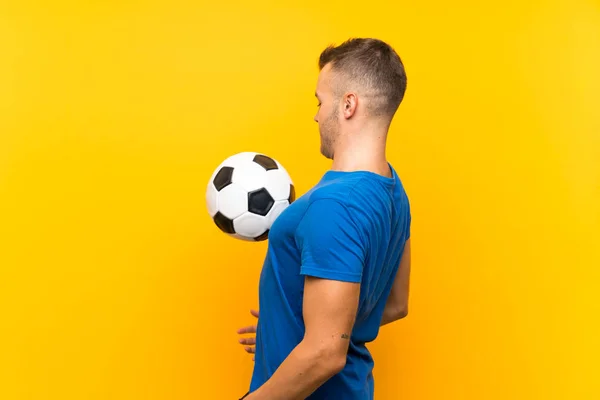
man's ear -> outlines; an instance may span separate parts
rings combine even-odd
[[[343,115],[345,119],[349,119],[355,114],[358,104],[358,96],[354,93],[351,92],[344,95],[343,102]]]

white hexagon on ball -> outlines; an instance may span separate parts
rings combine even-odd
[[[252,162],[253,158],[259,153],[253,152],[241,152],[231,156],[224,160],[220,167],[225,166],[229,166],[234,168],[238,166],[242,166],[245,164]]]
[[[249,192],[261,189],[267,184],[267,171],[257,163],[253,162],[246,162],[233,169],[232,182],[239,185]]]
[[[279,169],[271,170],[266,173],[267,177],[266,177],[264,186],[271,195],[275,201],[282,200],[287,200],[290,194],[290,189],[291,181],[285,172]]]
[[[273,224],[278,217],[282,214],[289,205],[288,200],[279,200],[281,201],[276,201],[266,217],[268,222],[269,228]]]
[[[217,193],[217,210],[226,217],[232,220],[238,217],[248,210],[248,193],[241,186],[234,184],[230,184]]]
[[[269,228],[270,224],[268,218],[257,214],[246,212],[234,220],[233,223],[236,233],[244,237],[250,238],[254,238],[259,236],[266,232]]]
[[[212,179],[207,186],[206,195],[206,200],[208,212],[211,217],[215,216],[218,210],[217,199],[218,193],[212,181]]]
[[[231,156],[221,163],[211,175],[206,192],[206,199],[208,212],[217,227],[231,237],[243,240],[259,241],[266,240],[270,229],[273,223],[295,199],[295,190],[291,179],[288,173],[278,161],[264,154],[253,152],[243,152]]]

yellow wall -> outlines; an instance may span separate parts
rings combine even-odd
[[[247,150],[265,152],[284,164],[296,182],[299,195],[315,183],[330,164],[319,155],[314,93],[317,54],[328,44],[354,36],[378,36],[395,46],[405,61],[409,79],[408,93],[391,132],[389,157],[403,177],[413,205],[414,261],[409,319],[383,329],[375,345],[377,399],[600,399],[600,233],[600,4],[592,0],[478,2],[474,1],[306,1],[292,7],[274,1],[201,4],[197,1],[9,1],[0,4],[0,399],[233,399],[245,392],[253,364],[237,343],[236,328],[252,321],[247,309],[257,306],[257,281],[266,244],[239,242],[220,234],[207,216],[203,190],[214,167],[228,155]]]

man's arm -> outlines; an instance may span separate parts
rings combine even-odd
[[[382,326],[403,318],[407,316],[408,312],[409,287],[411,264],[411,253],[410,238],[406,241],[403,254],[400,263],[389,297],[388,297],[384,311],[382,320],[380,324]]]
[[[248,400],[258,400],[262,399],[275,400],[303,400],[334,375],[341,371],[345,366],[350,337],[358,307],[360,288],[360,283],[344,282],[307,276],[305,282],[303,304],[303,315],[306,329],[304,338],[289,355],[266,383],[246,398]]]
[[[303,338],[266,382],[248,396],[246,400],[303,400],[314,392],[328,380],[344,368],[346,361],[349,344],[358,308],[363,270],[369,245],[366,232],[369,228],[366,217],[361,215],[362,209],[347,206],[334,199],[325,198],[312,201],[296,229],[294,240],[301,254],[300,275],[304,276],[302,315],[305,329]]]

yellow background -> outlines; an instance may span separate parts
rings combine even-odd
[[[405,62],[410,84],[389,138],[389,158],[401,175],[412,201],[414,254],[409,318],[383,329],[371,351],[375,352],[376,399],[600,399],[600,4],[592,0],[478,2],[474,1],[304,1],[294,5],[278,2],[114,1],[13,1],[0,3],[0,399],[236,399],[246,391],[253,362],[237,343],[236,328],[253,321],[247,310],[257,305],[257,281],[267,244],[242,243],[220,234],[206,213],[203,190],[212,171],[225,157],[244,150],[268,153],[286,166],[302,195],[330,165],[319,154],[314,92],[319,51],[352,36],[374,36],[391,42]]]

